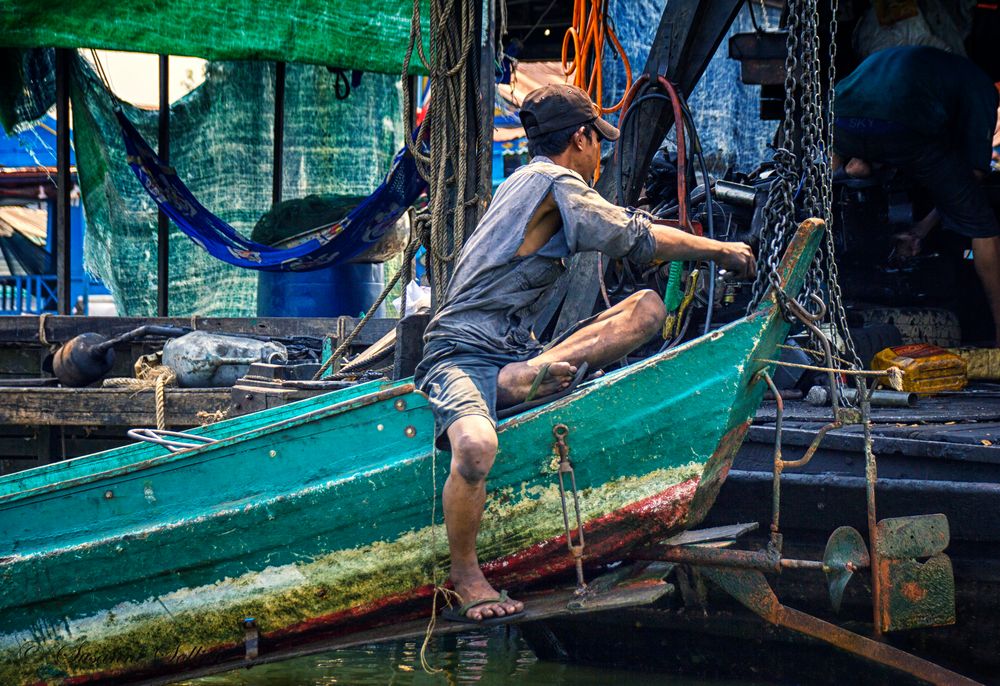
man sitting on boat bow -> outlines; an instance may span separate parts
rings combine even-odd
[[[527,133],[531,162],[515,171],[498,189],[482,220],[462,250],[444,300],[426,329],[424,356],[415,373],[416,386],[427,394],[436,422],[436,446],[451,451],[450,474],[444,486],[443,507],[451,557],[450,578],[464,605],[454,618],[480,622],[520,613],[523,604],[492,588],[479,567],[475,543],[485,504],[485,482],[497,452],[496,410],[567,388],[583,362],[596,370],[628,354],[660,331],[666,314],[658,293],[641,290],[579,326],[571,335],[544,351],[532,328],[564,266],[564,259],[575,253],[594,250],[640,264],[659,260],[711,260],[744,276],[755,273],[754,255],[746,244],[720,242],[656,224],[648,213],[611,204],[590,187],[600,159],[601,139],[616,141],[620,131],[603,119],[584,90],[559,83],[539,88],[526,96],[519,115]]]

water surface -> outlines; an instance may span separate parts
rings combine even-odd
[[[271,686],[303,684],[322,686],[341,684],[356,686],[424,686],[516,684],[530,686],[719,686],[736,682],[690,680],[668,674],[541,661],[537,659],[515,628],[500,627],[486,631],[477,631],[436,638],[431,644],[429,659],[441,672],[429,675],[420,667],[420,641],[404,641],[329,652],[183,682],[184,686]]]

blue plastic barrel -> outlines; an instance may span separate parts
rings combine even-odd
[[[365,312],[378,297],[384,288],[383,264],[345,264],[307,272],[258,272],[257,315],[275,317],[312,317],[359,316]],[[384,303],[373,316],[384,317]]]

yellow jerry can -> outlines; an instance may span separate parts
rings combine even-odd
[[[937,392],[962,390],[968,384],[967,363],[961,357],[943,348],[928,344],[913,344],[887,348],[874,355],[871,367],[875,370],[883,370],[897,366],[902,372],[902,391],[930,394]]]

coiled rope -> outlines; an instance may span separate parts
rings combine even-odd
[[[134,366],[135,377],[114,377],[103,380],[102,388],[130,388],[139,391],[153,387],[154,391],[156,426],[158,430],[166,430],[166,387],[176,385],[177,374],[172,368],[158,363],[159,354],[139,357]]]
[[[467,134],[471,126],[476,131],[477,163],[481,169],[487,140],[482,125],[482,104],[473,89],[470,78],[477,12],[480,5],[469,0],[430,0],[430,60],[423,50],[420,8],[421,0],[414,0],[410,37],[403,65],[404,111],[409,112],[414,98],[413,84],[408,74],[414,50],[430,76],[432,97],[423,125],[429,128],[429,137],[421,136],[421,141],[414,141],[412,123],[407,117],[405,139],[421,175],[430,185],[430,223],[429,262],[435,305],[443,300],[454,263],[466,239],[468,208],[488,200],[489,192],[486,178],[477,178],[477,188],[470,187],[468,175],[469,140]],[[474,121],[469,121],[470,111],[475,113]]]

